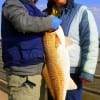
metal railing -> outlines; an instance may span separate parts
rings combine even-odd
[[[83,89],[84,91],[98,95],[100,95],[100,90],[99,89],[86,86],[84,86]],[[95,75],[94,78],[99,80],[100,79],[100,75]],[[90,83],[90,85],[91,85],[91,84]]]
[[[100,95],[100,91],[99,91],[96,89],[89,88],[84,86],[83,89],[84,91],[92,93],[98,95]]]

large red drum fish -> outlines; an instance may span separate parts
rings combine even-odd
[[[73,80],[71,79],[70,74],[70,64],[68,50],[67,46],[65,46],[67,41],[65,41],[65,38],[64,33],[61,27],[59,25],[59,27],[56,31],[52,32],[46,32],[43,37],[43,41],[45,53],[45,62],[43,70],[43,76],[46,82],[52,96],[53,96],[54,100],[65,100],[66,95],[67,91],[68,90],[77,89],[77,87]]]

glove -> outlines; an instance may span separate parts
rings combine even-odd
[[[54,16],[51,16],[52,24],[52,29],[55,30],[57,29],[60,24],[61,24],[62,20]]]

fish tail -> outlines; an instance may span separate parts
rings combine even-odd
[[[76,84],[72,79],[71,77],[70,77],[66,79],[67,83],[66,88],[66,90],[73,90],[77,89],[77,85]]]

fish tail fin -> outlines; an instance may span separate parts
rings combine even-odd
[[[71,78],[72,77],[70,77],[67,84],[69,85],[66,85],[67,87],[66,86],[67,90],[73,90],[77,89],[77,85],[76,84]]]

